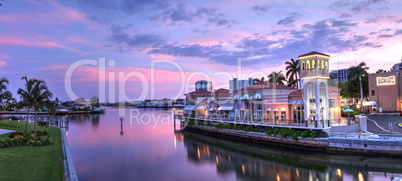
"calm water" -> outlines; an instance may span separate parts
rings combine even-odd
[[[102,115],[68,116],[69,122],[67,136],[76,169],[80,180],[227,180],[332,180],[336,181],[345,180],[390,180],[394,177],[402,177],[402,159],[384,159],[309,153],[302,153],[295,151],[260,147],[189,133],[183,133],[174,130],[172,110],[138,109],[139,113],[133,110],[132,114],[143,119],[139,122],[134,118],[131,123],[129,117],[130,113],[127,108],[123,123],[123,132],[121,132],[121,124],[119,120],[118,109],[114,108],[107,108],[107,113]],[[156,127],[154,121],[160,121]],[[175,129],[179,129],[178,123]]]

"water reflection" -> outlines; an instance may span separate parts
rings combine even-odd
[[[217,172],[221,175],[231,174],[233,171],[236,175],[236,178],[243,180],[324,180],[332,181],[353,180],[390,180],[397,176],[402,176],[402,164],[400,159],[388,159],[370,158],[351,156],[344,156],[324,154],[291,152],[283,149],[274,149],[249,145],[210,137],[192,133],[184,132],[184,143],[187,149],[187,155],[191,163],[198,165],[209,164],[215,164]]]
[[[126,108],[126,115],[123,122],[120,121],[119,109],[113,108],[107,108],[107,113],[99,115],[70,115],[66,116],[38,115],[38,120],[47,120],[66,124],[68,131],[67,137],[79,180],[210,180],[293,180],[328,180],[332,181],[351,180],[390,180],[394,177],[402,175],[401,159],[386,159],[320,154],[254,146],[181,131],[178,122],[174,125],[172,110],[138,109],[133,112],[140,111],[138,117],[142,117],[143,121],[130,120],[130,110]],[[167,119],[168,124],[162,124],[161,119]],[[159,121],[157,126],[154,125],[155,121]],[[28,117],[33,121],[33,116]]]

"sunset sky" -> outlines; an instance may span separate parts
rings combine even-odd
[[[242,78],[249,76],[253,72],[268,73],[281,70],[285,72],[284,62],[310,51],[317,51],[331,55],[330,69],[346,68],[364,60],[372,73],[381,68],[388,70],[396,63],[400,63],[402,58],[402,1],[393,0],[334,1],[300,0],[222,1],[211,0],[197,1],[140,0],[95,1],[91,0],[4,0],[0,9],[0,75],[10,80],[9,88],[15,96],[18,88],[23,86],[22,76],[44,79],[55,96],[63,100],[70,100],[65,90],[65,77],[67,69],[75,62],[85,59],[97,60],[103,56],[107,62],[114,59],[113,67],[106,67],[106,75],[114,71],[116,75],[116,87],[109,88],[109,77],[104,78],[107,92],[113,89],[118,93],[119,85],[117,80],[121,71],[125,74],[132,72],[145,76],[151,90],[151,60],[167,60],[180,66],[184,72],[185,80],[180,79],[180,74],[177,68],[168,63],[155,64],[155,98],[174,98],[192,89],[181,90],[179,86],[188,81],[192,83],[202,78],[202,76],[193,76],[195,72],[203,72],[212,78],[214,88],[228,88],[228,75],[238,77],[237,57],[242,57]],[[72,75],[72,88],[77,96],[87,98],[98,96],[99,82],[97,66],[85,65],[75,70]],[[133,99],[139,97],[143,83],[137,78],[130,78],[126,83],[126,95]],[[149,89],[147,97],[151,97]]]

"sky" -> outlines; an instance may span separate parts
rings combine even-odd
[[[82,0],[5,0],[0,7],[0,76],[10,79],[9,90],[18,98],[17,89],[24,86],[21,77],[44,79],[55,96],[62,100],[70,100],[80,96],[87,99],[98,95],[103,101],[110,102],[151,98],[177,98],[194,89],[194,82],[203,79],[212,80],[215,89],[228,88],[229,80],[234,77],[244,79],[248,77],[258,78],[274,71],[286,72],[284,62],[310,51],[317,51],[331,55],[329,70],[350,67],[362,61],[366,63],[372,73],[379,69],[389,70],[395,63],[400,63],[402,58],[402,2],[395,0],[326,1],[306,0],[217,1],[208,0],[200,1],[166,0],[106,0],[102,1]],[[103,59],[105,64],[105,68],[99,68]],[[237,60],[241,57],[241,67]]]

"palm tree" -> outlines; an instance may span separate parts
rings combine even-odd
[[[35,85],[38,80],[36,79],[29,79],[25,76],[21,78],[21,80],[25,80],[25,88],[23,89],[19,88],[17,92],[19,94],[22,101],[18,103],[16,107],[16,112],[24,107],[28,108],[27,109],[27,116],[26,121],[25,134],[27,134],[28,122],[29,114],[29,110],[33,105],[33,90]]]
[[[4,99],[8,99],[6,98],[10,95],[8,94],[12,94],[8,91],[7,90],[7,86],[9,83],[8,79],[6,78],[1,78],[0,81],[0,101],[2,104],[3,100]]]
[[[6,102],[6,106],[5,108],[7,111],[7,109],[10,105],[13,98],[12,93],[8,91],[5,91],[3,94],[3,100],[4,98]]]
[[[261,77],[261,79],[256,78],[254,79],[256,83],[259,83],[264,82],[265,77]]]
[[[269,82],[281,85],[284,85],[284,81],[286,81],[286,79],[282,73],[282,71],[277,72],[273,71],[272,73],[268,75],[269,81]]]
[[[298,75],[300,70],[299,61],[300,60],[294,60],[292,57],[291,61],[289,61],[285,62],[287,73],[286,71],[286,76],[288,80],[289,83],[288,86],[293,87],[298,87]]]
[[[37,113],[41,108],[45,107],[53,114],[55,114],[55,108],[51,103],[50,99],[53,97],[53,93],[50,92],[46,84],[43,80],[36,80],[35,83],[34,87],[32,91],[32,104],[34,108],[35,112],[34,120],[34,124],[35,140],[37,137]]]
[[[370,69],[368,68],[370,67],[366,67],[366,63],[364,61],[360,63],[356,66],[353,66],[349,68],[347,72],[348,72],[348,78],[350,79],[354,79],[359,78],[360,88],[360,93],[361,97],[360,104],[361,102],[360,109],[361,107],[361,112],[363,112],[363,105],[362,107],[363,101],[363,96],[362,79],[362,75],[366,74],[366,70]]]

